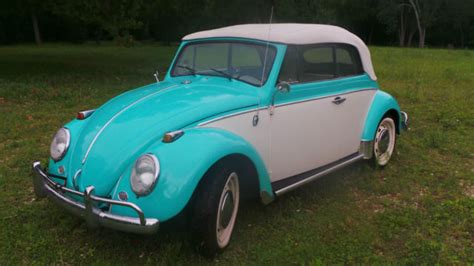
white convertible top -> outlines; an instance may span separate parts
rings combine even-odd
[[[358,49],[365,72],[375,81],[376,77],[371,60],[369,49],[361,39],[354,34],[340,27],[330,25],[314,24],[288,24],[278,23],[276,24],[247,24],[231,26],[193,33],[185,36],[182,40],[191,40],[209,38],[214,38],[227,37],[253,39],[278,43],[302,45],[305,44],[331,43],[344,43],[352,45]]]

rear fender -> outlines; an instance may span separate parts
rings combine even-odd
[[[374,97],[368,112],[365,123],[363,132],[361,138],[362,141],[370,141],[374,140],[375,134],[379,123],[386,113],[392,111],[392,110],[396,112],[398,124],[397,127],[397,133],[402,126],[401,123],[402,120],[400,116],[400,108],[397,102],[394,97],[387,93],[380,90],[378,90]]]

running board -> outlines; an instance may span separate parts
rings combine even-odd
[[[364,155],[357,152],[327,165],[314,169],[304,173],[273,182],[272,185],[274,191],[277,196],[279,196],[283,194],[315,180],[319,178],[342,168],[353,163],[363,159]]]

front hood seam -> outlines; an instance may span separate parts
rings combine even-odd
[[[162,89],[157,91],[157,92],[149,94],[135,101],[127,106],[121,110],[108,120],[106,124],[104,124],[95,136],[91,143],[90,144],[86,152],[82,161],[83,166],[91,150],[98,138],[108,125],[114,120],[121,114],[130,108],[142,101],[148,98],[164,91],[165,90],[173,88],[178,86],[179,85],[175,84]]]

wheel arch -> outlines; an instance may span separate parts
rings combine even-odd
[[[129,197],[129,201],[141,207],[147,217],[153,217],[165,221],[174,217],[184,210],[192,200],[193,195],[204,177],[209,170],[224,163],[237,163],[245,177],[242,181],[246,188],[250,187],[252,197],[257,192],[267,194],[271,200],[274,196],[268,172],[264,163],[260,156],[253,146],[241,137],[225,130],[213,128],[191,128],[184,131],[184,135],[172,143],[157,143],[148,148],[145,152],[154,154],[160,159],[160,176],[153,192],[143,197]],[[116,188],[116,192],[125,191],[130,195],[134,195],[130,188],[129,175],[123,177]],[[114,211],[121,215],[132,215],[122,208],[114,206]],[[131,165],[126,172],[131,173]],[[113,199],[117,199],[117,194],[113,194]]]
[[[384,91],[378,90],[373,99],[368,111],[362,133],[361,140],[364,141],[371,141],[374,139],[376,130],[379,123],[384,117],[388,116],[392,117],[395,121],[397,134],[401,133],[400,132],[401,124],[400,112],[400,108],[397,102],[394,97]]]
[[[400,115],[398,111],[392,108],[393,109],[389,109],[391,110],[386,111],[382,118],[382,119],[388,117],[392,118],[394,121],[396,129],[396,133],[399,134],[400,134]]]
[[[207,174],[216,168],[221,167],[231,167],[236,169],[239,175],[239,181],[242,193],[240,195],[247,199],[258,198],[260,189],[261,186],[257,169],[253,161],[249,157],[244,154],[238,153],[232,153],[234,154],[229,154],[223,157],[218,160],[212,165],[209,168],[205,173],[199,182],[198,186],[200,186],[204,179]],[[198,190],[196,189],[194,193]]]

